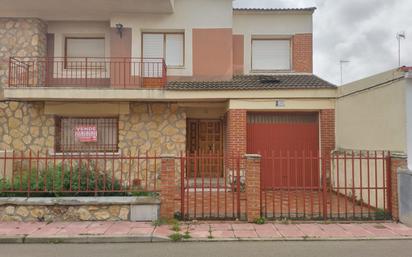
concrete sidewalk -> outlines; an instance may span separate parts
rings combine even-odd
[[[199,223],[180,223],[181,234],[189,234],[191,238],[182,241],[219,241],[258,240],[343,240],[412,239],[412,229],[402,224],[388,223],[318,224],[313,223],[307,224],[292,224],[270,223],[261,225],[235,222],[203,222]],[[154,226],[150,223],[144,222],[58,222],[49,224],[37,222],[29,223],[25,222],[6,222],[0,224],[0,243],[106,243],[149,242],[171,241],[169,236],[175,233],[170,225]]]

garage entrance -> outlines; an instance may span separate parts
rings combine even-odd
[[[247,136],[247,153],[258,153],[262,155],[262,168],[261,172],[262,180],[262,189],[290,189],[292,188],[297,189],[305,187],[318,187],[320,178],[319,163],[317,157],[319,153],[319,136],[318,113],[248,113]],[[314,158],[307,158],[307,156],[313,156]]]

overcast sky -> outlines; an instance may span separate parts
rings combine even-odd
[[[340,84],[340,70],[339,59],[347,60],[351,62],[344,65],[344,83],[362,78],[396,67],[398,63],[398,49],[396,35],[397,31],[405,31],[407,35],[406,40],[402,41],[402,65],[412,66],[412,0],[234,0],[234,7],[317,7],[314,16],[314,73],[335,84]]]

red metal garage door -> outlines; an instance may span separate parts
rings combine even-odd
[[[316,156],[318,156],[319,144],[318,113],[248,113],[247,138],[247,149],[248,153],[258,153],[262,155],[262,189],[277,188],[285,188],[289,189],[307,187],[319,187],[319,165]]]

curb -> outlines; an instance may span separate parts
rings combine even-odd
[[[211,239],[199,238],[183,240],[182,242],[259,242],[257,241],[266,242],[274,242],[279,241],[279,242],[308,241],[308,242],[313,241],[372,241],[395,240],[412,240],[412,237],[361,237],[357,238],[353,237],[347,238],[343,237],[325,238],[318,238],[314,237],[302,238],[304,237],[296,238],[286,238],[280,237],[278,238],[222,238],[214,239],[216,238]]]
[[[24,243],[25,234],[20,236],[0,236],[0,244],[15,244]]]
[[[58,244],[56,243],[75,244],[82,244],[103,243],[137,243],[152,242],[152,238],[149,236],[83,236],[75,237],[65,236],[49,237],[33,236],[29,236],[24,239],[24,243],[30,244],[31,243],[51,243]]]
[[[168,238],[156,236],[157,237],[147,236],[109,236],[99,235],[77,236],[30,236],[22,235],[20,236],[0,236],[0,244],[79,244],[116,243],[149,243],[174,242]],[[178,241],[182,243],[205,242],[262,242],[277,242],[309,241],[371,241],[394,240],[412,240],[412,237],[361,237],[357,238],[351,237],[320,238],[312,237],[302,238],[304,237],[296,238],[286,238],[281,237],[277,238],[214,238],[210,239],[206,238],[194,238]]]

